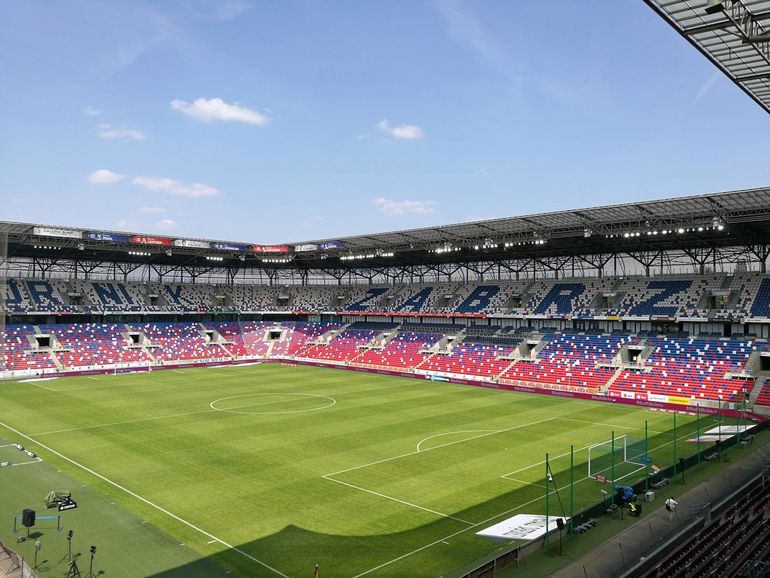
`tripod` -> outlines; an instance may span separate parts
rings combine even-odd
[[[80,571],[77,565],[77,562],[75,558],[70,558],[69,567],[68,571],[65,578],[77,578],[81,577]]]
[[[89,578],[93,578],[94,574],[93,573],[93,563],[94,557],[96,550],[96,546],[91,546],[90,549],[90,557],[89,574]]]
[[[73,532],[72,530],[69,530],[67,536],[68,546],[68,550],[67,554],[63,557],[61,561],[62,561],[67,558],[70,562],[73,560],[72,549],[72,545],[71,547],[72,542]]]

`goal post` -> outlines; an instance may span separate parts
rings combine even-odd
[[[644,440],[640,440],[627,435],[620,435],[606,441],[588,447],[587,465],[589,478],[603,477],[610,481],[616,481],[644,468],[645,450]]]

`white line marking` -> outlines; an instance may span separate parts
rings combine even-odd
[[[536,463],[507,473],[500,476],[501,478],[510,479],[508,476],[530,469],[539,465],[545,464],[545,460],[542,460]],[[568,456],[570,452],[566,452],[555,456],[549,456],[549,461]],[[586,449],[596,444],[590,444],[580,448],[574,449],[573,452],[578,452]]]
[[[99,428],[134,423],[164,419],[206,413],[211,413],[216,410],[208,409],[206,410],[200,410],[189,412],[168,415],[142,418],[106,423],[85,426],[81,426],[49,431],[33,433],[29,435],[37,436],[62,433],[81,430]]]
[[[17,463],[12,463],[9,465],[14,466],[19,466],[32,464],[39,463],[43,461],[41,458],[37,458],[37,459],[29,461]]]
[[[446,541],[469,530],[487,523],[543,499],[542,496],[534,499],[513,508],[497,514],[471,527],[460,530],[433,542],[372,568],[353,577],[356,578],[369,574],[393,563],[404,559],[429,548],[435,545]],[[650,448],[650,451],[662,448],[673,443],[672,440],[654,448]],[[585,477],[574,481],[575,485],[592,478]],[[681,440],[693,434],[689,433],[676,439]],[[555,490],[549,493],[549,495],[555,493]]]
[[[608,423],[594,422],[585,420],[581,420],[573,418],[563,417],[562,420],[594,425],[598,425],[608,427],[642,432],[643,428],[624,426]],[[653,430],[648,429],[648,433],[660,434],[665,432]]]
[[[28,384],[45,390],[51,392],[58,392],[58,390],[55,390],[47,387],[38,383],[33,383],[28,381],[24,383],[30,383]]]
[[[418,443],[416,447],[416,451],[421,453],[421,445],[425,442],[431,439],[438,437],[455,434],[462,433],[469,433],[490,432],[497,433],[501,430],[493,430],[488,429],[484,430],[468,430],[452,431],[433,435],[425,438]],[[473,436],[469,438],[464,438],[467,440],[473,439],[480,436]]]
[[[251,555],[204,530],[149,500],[117,483],[55,450],[41,443],[29,436],[0,421],[1,426],[29,440],[43,448],[120,490],[165,514],[181,523],[249,559],[270,570],[276,574],[285,578],[289,578],[287,575],[263,562]]]
[[[451,534],[405,554],[363,572],[353,577],[356,578],[369,574],[393,563],[399,561],[419,552],[429,548],[440,543],[447,543],[448,540],[469,530],[481,526],[505,515],[525,507],[544,498],[539,497],[503,512],[497,514],[472,526],[455,532]],[[586,480],[589,478],[584,478],[575,482],[578,483]],[[555,489],[549,493],[549,495],[555,493]]]
[[[536,486],[537,487],[545,489],[544,485],[515,478],[507,477],[505,479],[526,485]]]
[[[210,540],[212,541],[208,541],[207,544],[212,544],[218,542],[215,540]]]
[[[325,395],[285,392],[270,392],[268,393],[252,393],[226,397],[212,401],[209,405],[212,409],[219,412],[232,413],[255,415],[277,415],[303,413],[321,410],[331,407],[337,403],[335,398]],[[239,411],[237,409],[223,409],[216,407],[216,403],[227,400],[245,397],[259,396],[262,395],[284,395],[301,396],[301,398],[320,398],[330,400],[332,403],[315,408],[300,410],[273,412],[261,412]],[[280,403],[290,400],[280,400],[282,401],[270,402],[261,404],[257,403],[252,405],[268,405],[274,403]],[[240,407],[251,407],[249,405]]]
[[[377,492],[327,476],[322,476],[324,479],[346,486],[386,499],[417,509],[437,515],[441,517],[448,518],[473,526],[472,522],[462,519],[456,517],[411,503],[400,499]]]
[[[499,430],[489,430],[493,433],[484,434],[470,438],[446,443],[429,448],[420,452],[414,451],[360,465],[323,475],[322,477],[333,476],[343,473],[399,459],[420,453],[423,453],[434,450],[479,438],[510,431],[559,419],[557,416],[545,419],[518,425],[513,427]]]

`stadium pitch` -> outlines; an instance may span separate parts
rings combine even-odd
[[[78,515],[94,524],[104,520],[91,502],[113,502],[128,518],[145,520],[154,527],[157,547],[147,552],[123,526],[111,534],[108,523],[95,539],[123,555],[99,558],[100,566],[112,576],[137,576],[128,558],[141,559],[143,576],[207,575],[198,566],[213,563],[242,576],[309,576],[317,563],[322,577],[441,576],[498,547],[474,533],[516,513],[543,514],[546,485],[544,461],[547,452],[562,504],[551,498],[548,514],[561,517],[572,479],[575,511],[601,500],[605,486],[588,477],[588,448],[609,440],[612,435],[640,440],[648,423],[648,454],[653,464],[670,465],[675,457],[694,454],[695,417],[678,415],[675,443],[672,414],[633,407],[330,369],[265,364],[257,366],[177,370],[0,384],[1,443],[22,443],[45,461],[13,469],[16,485],[24,474],[35,477],[33,468],[54,466],[70,479],[75,499],[78,485],[86,484],[93,499],[79,499]],[[631,460],[613,464],[615,477],[624,483],[644,477],[644,467]],[[39,504],[0,503],[0,514],[9,518],[27,507],[43,506]],[[192,561],[173,553],[181,547],[201,557]],[[714,425],[714,418],[700,417],[701,430]],[[0,491],[11,479],[0,469]],[[574,469],[569,471],[570,445],[574,447]],[[71,512],[61,514],[65,529]]]

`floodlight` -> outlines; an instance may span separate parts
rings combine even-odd
[[[707,4],[705,10],[706,14],[714,14],[725,10],[724,0],[707,0]]]

